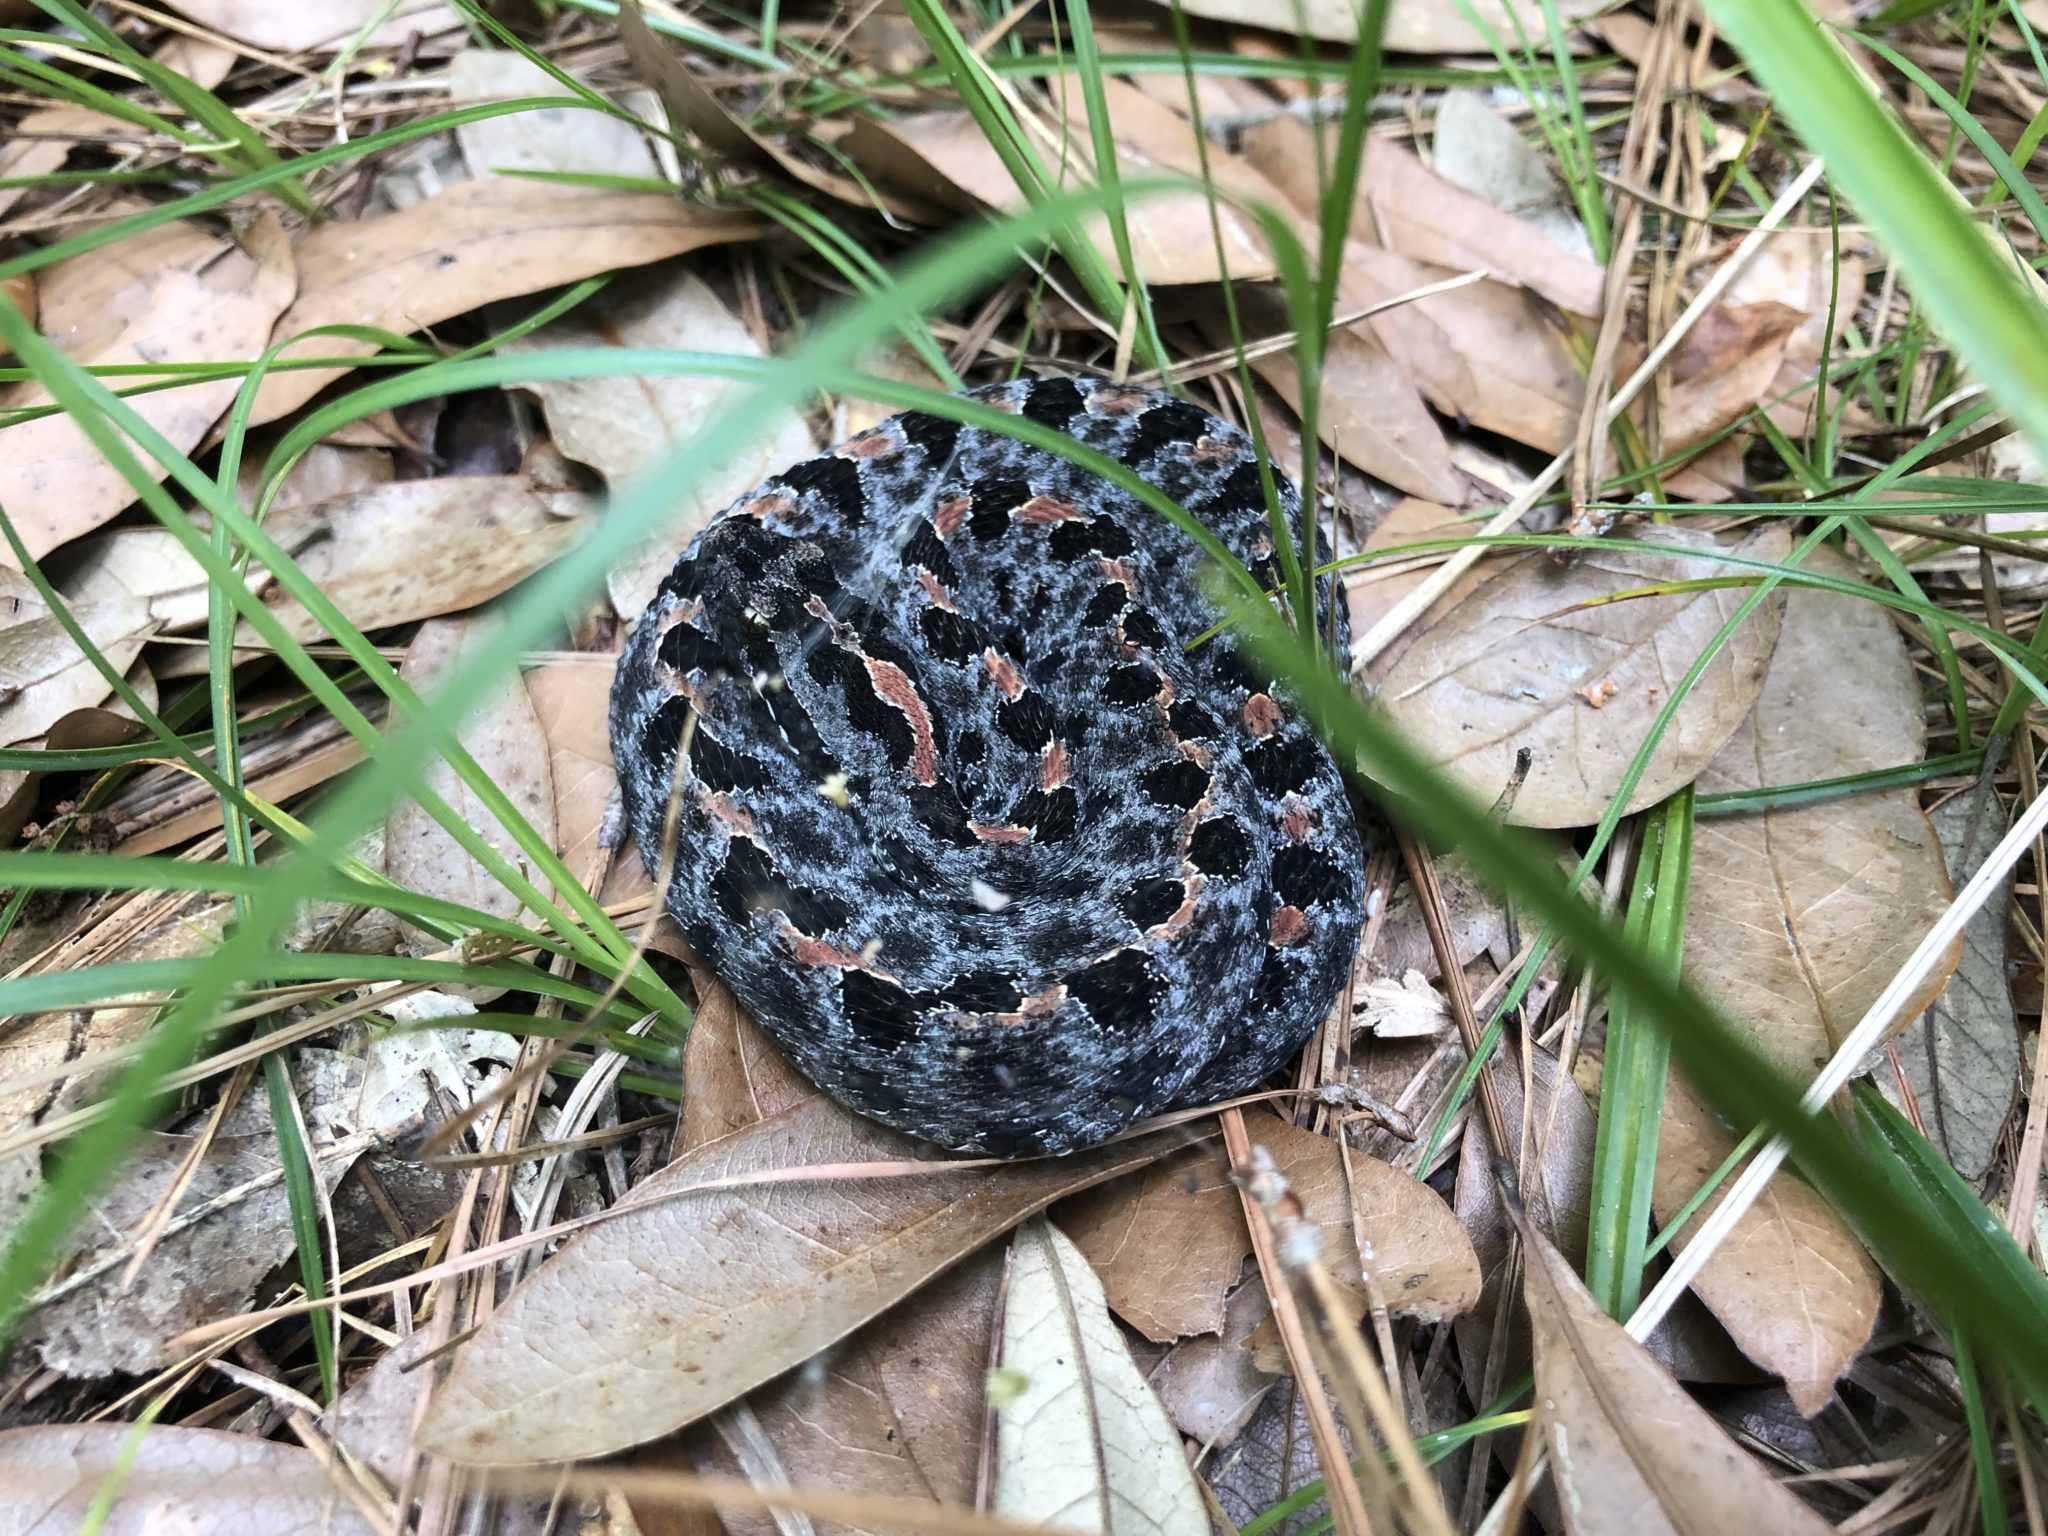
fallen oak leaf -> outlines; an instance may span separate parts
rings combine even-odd
[[[669,195],[510,178],[464,182],[389,215],[320,226],[298,245],[299,297],[278,320],[270,339],[281,342],[320,326],[353,325],[409,334],[482,306],[618,268],[640,265],[761,233],[765,222],[756,214],[691,205]],[[325,368],[273,373],[261,386],[249,424],[262,425],[294,410],[348,370]],[[374,342],[330,335],[306,338],[285,348],[279,359],[368,355],[378,349]]]
[[[174,1530],[205,1531],[222,1536],[369,1536],[374,1528],[338,1493],[331,1473],[310,1450],[221,1431],[155,1424],[97,1423],[82,1425],[45,1425],[0,1431],[0,1485],[8,1491],[0,1526],[9,1536],[69,1536],[89,1526],[104,1536],[152,1536]]]
[[[1492,801],[1510,784],[1525,750],[1533,759],[1506,818],[1522,826],[1587,826],[1600,818],[1668,700],[1668,687],[1685,674],[1745,595],[1738,589],[1683,590],[1618,602],[1603,601],[1617,593],[1750,570],[1723,566],[1713,558],[1725,547],[1693,530],[1648,528],[1636,535],[1638,542],[1669,547],[1669,554],[1616,549],[1582,553],[1565,562],[1543,552],[1523,558],[1477,589],[1407,649],[1382,682],[1380,701],[1389,718],[1431,761]],[[1778,631],[1783,598],[1759,606],[1717,654],[1679,708],[1628,801],[1630,811],[1652,804],[1694,779],[1737,730],[1759,694]],[[1735,547],[1747,559],[1780,559],[1790,545],[1786,528],[1772,523]],[[1583,690],[1606,679],[1618,685],[1596,710]]]
[[[521,1285],[462,1350],[417,1435],[421,1448],[466,1465],[586,1459],[644,1442],[701,1417],[833,1344],[990,1239],[1066,1194],[1141,1167],[1186,1141],[1182,1134],[1145,1137],[1065,1158],[1025,1163],[951,1159],[816,1096],[685,1155],[634,1189],[607,1224],[571,1245]],[[887,1166],[887,1184],[842,1170]],[[559,1346],[572,1337],[586,1345],[570,1352]]]
[[[1732,1530],[1771,1532],[1778,1536],[1824,1536],[1833,1529],[1746,1455],[1625,1330],[1606,1314],[1550,1241],[1525,1221],[1519,1226],[1526,1249],[1524,1292],[1532,1322],[1536,1378],[1536,1411],[1572,1536],[1718,1536]]]
[[[1073,1243],[1041,1216],[1022,1225],[1014,1240],[997,1381],[1009,1389],[996,1395],[996,1444],[992,1504],[997,1513],[1044,1525],[1069,1526],[1114,1536],[1207,1536],[1210,1519],[1173,1424],[1138,1370],[1105,1302],[1101,1283]]]

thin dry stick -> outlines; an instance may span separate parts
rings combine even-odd
[[[1327,1499],[1335,1529],[1344,1536],[1371,1536],[1372,1526],[1314,1364],[1314,1355],[1268,1227],[1251,1192],[1240,1184],[1240,1194],[1258,1266],[1271,1300],[1275,1322],[1293,1370],[1318,1458],[1324,1470]],[[1240,1110],[1228,1110],[1221,1115],[1226,1152],[1234,1168],[1248,1164],[1252,1147]]]
[[[1761,250],[1764,236],[1779,225],[1819,179],[1824,165],[1817,159],[1809,163],[1766,213],[1750,237],[1737,247],[1708,280],[1696,298],[1608,403],[1601,426],[1603,436],[1614,415],[1626,409],[1660,370],[1683,339]],[[1484,545],[1469,545],[1454,552],[1432,575],[1353,644],[1352,659],[1354,671],[1365,667],[1414,621],[1429,610],[1485,552]],[[1509,531],[1558,481],[1574,456],[1569,445],[1509,504],[1482,528],[1480,537],[1494,537]]]

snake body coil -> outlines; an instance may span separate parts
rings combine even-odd
[[[961,1150],[1017,1157],[1098,1143],[1142,1117],[1247,1091],[1299,1050],[1346,980],[1362,917],[1364,853],[1334,762],[1227,637],[1183,649],[1216,620],[1189,536],[1124,491],[1044,450],[923,413],[905,413],[767,481],[702,532],[663,583],[622,656],[612,700],[612,746],[630,826],[653,868],[682,744],[678,848],[665,902],[696,949],[805,1073],[843,1103],[901,1130]],[[1253,445],[1238,430],[1182,400],[1098,381],[1042,378],[978,389],[969,397],[1048,425],[1128,466],[1202,520],[1265,584],[1276,576]],[[1298,497],[1282,481],[1282,506],[1297,519]]]

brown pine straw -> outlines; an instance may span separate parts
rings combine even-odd
[[[1309,1425],[1312,1441],[1324,1475],[1326,1497],[1337,1536],[1371,1536],[1373,1529],[1360,1488],[1322,1388],[1317,1360],[1295,1303],[1286,1268],[1279,1259],[1273,1231],[1249,1182],[1254,1153],[1240,1110],[1228,1110],[1221,1115],[1225,1146],[1233,1171],[1240,1171],[1238,1185],[1256,1258]],[[1374,1461],[1368,1449],[1365,1461],[1369,1466]]]
[[[567,1469],[532,1468],[485,1469],[476,1473],[480,1493],[513,1493],[599,1497],[616,1492],[634,1499],[690,1506],[801,1514],[871,1530],[885,1530],[917,1536],[1048,1536],[1065,1528],[1023,1523],[1000,1516],[925,1500],[879,1495],[854,1495],[787,1487],[758,1487],[745,1481],[683,1472],[623,1467],[583,1467]]]
[[[1371,1489],[1372,1501],[1397,1527],[1428,1536],[1455,1536],[1435,1481],[1421,1461],[1403,1418],[1352,1317],[1352,1304],[1316,1254],[1317,1231],[1304,1220],[1299,1201],[1262,1149],[1251,1148],[1240,1113],[1225,1114],[1225,1138],[1274,1310],[1306,1403],[1328,1409],[1320,1393],[1308,1391],[1308,1382],[1327,1376],[1344,1406],[1361,1470]],[[1335,1518],[1343,1490],[1364,1497],[1340,1444],[1335,1458],[1323,1458],[1326,1492]],[[1375,1430],[1393,1458],[1399,1479],[1390,1477],[1375,1448]],[[1290,1322],[1303,1349],[1300,1356],[1288,1336]],[[1315,1329],[1303,1328],[1302,1311],[1313,1314]],[[1304,1358],[1317,1375],[1303,1374]],[[1296,1303],[1295,1287],[1301,1290],[1303,1306]]]

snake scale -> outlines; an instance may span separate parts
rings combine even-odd
[[[1306,725],[1227,637],[1185,648],[1217,619],[1189,535],[1102,477],[1012,438],[915,411],[889,419],[751,491],[690,543],[625,646],[612,695],[612,744],[628,822],[651,870],[657,867],[672,784],[679,784],[677,850],[664,900],[693,946],[807,1076],[843,1103],[898,1129],[957,1150],[1006,1157],[1071,1152],[1171,1107],[1205,1104],[1254,1087],[1302,1047],[1348,976],[1363,912],[1364,848],[1335,763]],[[978,388],[967,398],[1047,425],[1127,466],[1203,521],[1266,586],[1278,580],[1254,447],[1241,431],[1184,400],[1098,380],[1046,377]],[[1298,520],[1299,497],[1282,479],[1282,508]]]

